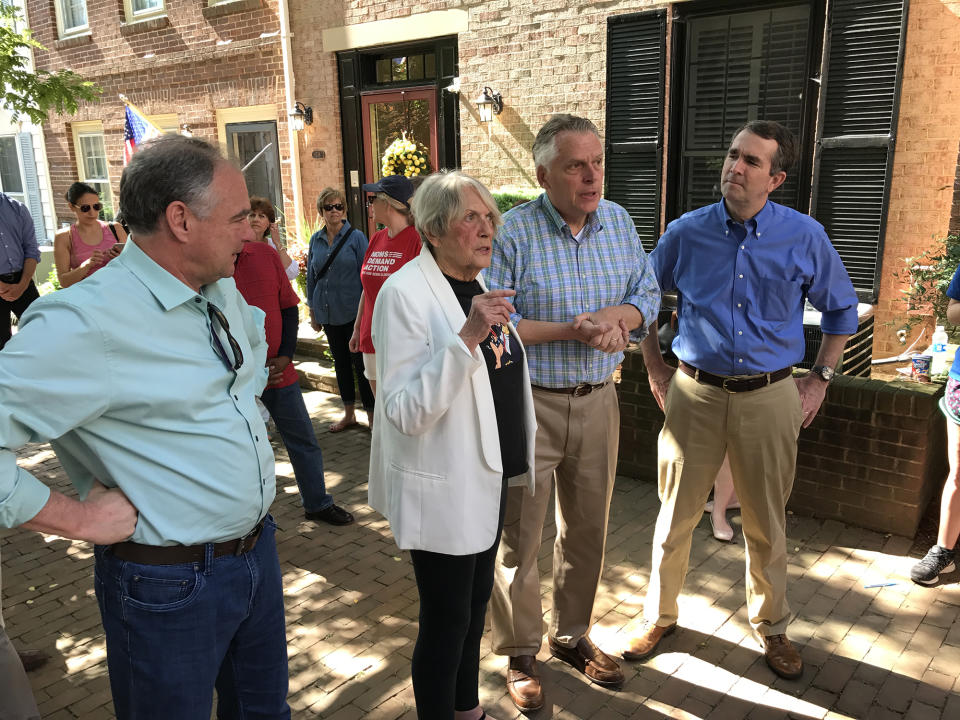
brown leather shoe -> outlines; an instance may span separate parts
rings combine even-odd
[[[783,633],[778,635],[763,636],[762,640],[766,662],[773,672],[786,679],[799,679],[803,673],[803,663],[799,653],[789,640]]]
[[[552,638],[548,639],[549,648],[552,655],[583,673],[592,681],[603,686],[620,686],[624,681],[624,675],[617,662],[611,657],[602,651],[585,634],[572,649],[559,644]]]
[[[30,672],[39,668],[46,664],[50,658],[48,654],[41,650],[28,650],[24,651],[18,651],[18,656],[26,672]]]
[[[630,639],[628,648],[622,651],[622,657],[629,661],[642,661],[654,654],[662,638],[674,632],[676,628],[676,623],[666,626],[661,626],[645,621],[642,626],[639,633],[635,635]]]
[[[517,708],[523,712],[540,709],[544,703],[544,698],[535,656],[531,655],[522,655],[509,658],[506,684],[509,696]]]

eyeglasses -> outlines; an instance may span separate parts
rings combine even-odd
[[[87,213],[92,209],[98,212],[102,209],[103,205],[100,203],[96,203],[92,205],[88,204],[80,205],[79,208],[82,213]]]
[[[240,369],[243,363],[243,357],[242,350],[239,344],[229,331],[229,324],[227,319],[224,315],[221,310],[208,300],[207,307],[211,323],[211,333],[219,356],[226,366],[228,370],[236,371]],[[226,334],[234,359],[232,364],[219,337],[213,326],[214,319]]]
[[[365,198],[366,205],[368,206],[368,207],[373,205],[378,199],[381,199],[376,195],[370,195]]]
[[[345,206],[341,203],[337,203],[335,204],[325,204],[322,206],[324,211],[328,212],[335,211],[342,212]]]

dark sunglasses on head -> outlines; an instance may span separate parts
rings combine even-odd
[[[333,211],[343,211],[344,207],[343,203],[337,203],[335,204],[325,204],[322,206],[324,211],[328,212]]]
[[[98,212],[102,209],[103,205],[100,203],[96,203],[92,205],[87,204],[81,205],[80,204],[79,209],[84,213],[88,212],[92,209]]]

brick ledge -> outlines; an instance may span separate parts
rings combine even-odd
[[[92,44],[92,32],[88,31],[88,32],[78,35],[65,38],[55,41],[54,46],[55,50],[61,50],[80,46],[88,44]]]
[[[170,21],[166,14],[161,16],[139,21],[128,23],[120,23],[120,29],[121,35],[127,36],[142,32],[154,30],[159,30],[170,26]]]
[[[215,5],[208,5],[202,8],[202,14],[204,18],[209,19],[246,11],[260,9],[263,5],[262,0],[234,0],[231,2],[222,3]]]

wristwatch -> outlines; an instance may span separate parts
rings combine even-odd
[[[828,383],[832,380],[836,373],[834,368],[821,365],[816,365],[811,368],[810,372],[824,381]]]

